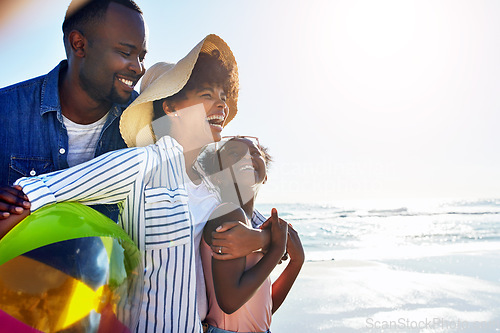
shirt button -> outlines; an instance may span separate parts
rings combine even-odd
[[[30,172],[30,176],[35,176],[36,174],[36,172],[33,168]]]
[[[60,155],[65,154],[65,149],[64,148],[60,148],[59,151],[59,153],[62,154]]]

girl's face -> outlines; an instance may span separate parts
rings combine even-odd
[[[266,164],[262,153],[255,142],[247,138],[235,138],[230,140],[220,149],[219,154],[223,169],[232,168],[236,182],[244,186],[252,186],[263,183],[266,178]],[[221,181],[226,185],[229,181],[231,184],[235,181],[231,178]],[[228,178],[227,176],[223,178]]]
[[[224,122],[228,112],[226,102],[226,94],[222,87],[216,85],[204,84],[201,89],[187,91],[185,99],[177,101],[174,104],[175,110],[179,110],[199,104],[203,104],[205,110],[206,118],[210,128],[214,141],[220,141]]]

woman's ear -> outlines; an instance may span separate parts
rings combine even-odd
[[[172,103],[166,100],[164,100],[162,104],[162,107],[164,111],[167,115],[172,113],[176,111]]]

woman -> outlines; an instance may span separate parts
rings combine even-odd
[[[159,63],[151,67],[144,75],[140,95],[124,112],[121,118],[120,129],[125,141],[130,148],[109,153],[77,166],[45,175],[20,179],[15,183],[21,186],[31,202],[33,211],[51,203],[66,201],[78,201],[88,205],[99,203],[118,203],[120,208],[119,223],[145,255],[144,289],[138,331],[143,332],[167,331],[172,332],[202,332],[198,307],[206,303],[204,291],[198,290],[197,278],[202,281],[201,264],[197,249],[203,226],[210,212],[219,202],[198,180],[196,176],[186,165],[191,165],[203,145],[220,139],[222,129],[236,114],[238,83],[237,69],[233,54],[224,41],[216,35],[209,35],[176,64]],[[263,246],[260,242],[262,238],[258,235],[255,239],[257,243],[247,249],[248,253]],[[207,309],[200,308],[200,313],[203,318]]]

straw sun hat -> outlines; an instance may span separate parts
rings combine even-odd
[[[120,122],[120,131],[123,138],[128,147],[143,146],[156,142],[152,127],[153,113],[153,101],[169,97],[177,93],[185,86],[191,75],[192,71],[200,53],[203,52],[210,54],[213,50],[218,50],[222,61],[226,64],[234,68],[235,79],[238,80],[237,65],[232,52],[226,43],[217,35],[211,34],[206,37],[199,43],[183,58],[175,64],[162,62],[156,64],[150,67],[143,76],[141,86],[141,93],[129,107],[123,112]],[[224,126],[232,120],[237,112],[237,93],[226,100],[229,111],[225,121]]]

